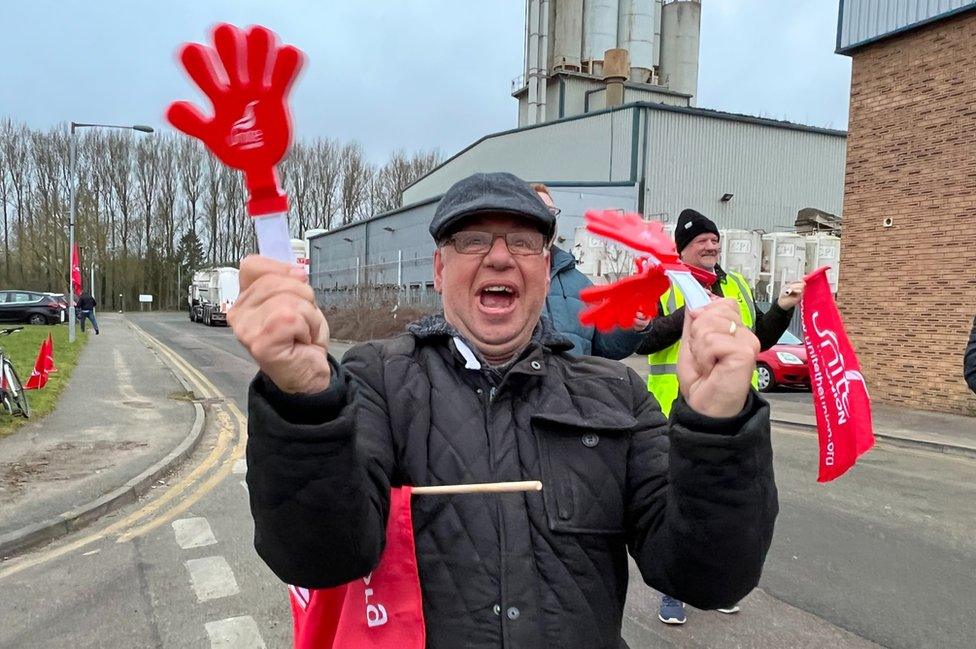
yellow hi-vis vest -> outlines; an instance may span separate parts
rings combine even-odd
[[[672,345],[648,356],[650,367],[648,379],[648,390],[655,396],[665,416],[669,416],[673,404],[679,393],[679,386],[677,374],[677,366],[681,340]],[[728,272],[719,285],[724,297],[734,299],[738,302],[743,324],[753,330],[755,323],[756,306],[750,289],[744,277],[740,273]],[[685,304],[682,293],[673,287],[661,296],[661,315],[669,315]],[[758,374],[754,372],[752,378],[752,387],[758,390]]]

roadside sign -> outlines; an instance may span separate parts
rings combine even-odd
[[[140,294],[139,297],[139,302],[142,303],[152,303],[153,301],[153,297],[152,295]]]

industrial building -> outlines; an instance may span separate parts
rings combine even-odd
[[[976,135],[976,2],[969,0],[889,0],[883,3],[867,0],[840,0],[836,52],[852,58],[851,98],[844,206],[844,228],[839,303],[874,401],[949,413],[976,415],[976,400],[962,379],[962,355],[976,308]]]
[[[432,285],[432,243],[426,229],[440,196],[456,181],[477,171],[509,171],[526,180],[549,184],[560,212],[557,245],[574,251],[587,272],[579,231],[586,209],[619,209],[673,224],[682,209],[692,207],[711,217],[724,230],[792,232],[800,210],[837,215],[842,214],[846,132],[695,107],[701,3],[696,0],[599,0],[528,0],[526,4],[525,71],[513,84],[513,96],[518,102],[519,127],[487,135],[460,151],[404,191],[404,208],[315,237],[311,242],[312,281],[323,301],[363,286],[400,286],[424,296]],[[777,274],[776,281],[796,279]]]

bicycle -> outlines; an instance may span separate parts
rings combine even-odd
[[[30,407],[25,390],[9,358],[4,349],[0,346],[0,401],[8,414],[13,415],[15,410],[26,418],[30,418]],[[22,331],[23,327],[0,329],[0,336],[6,336]]]

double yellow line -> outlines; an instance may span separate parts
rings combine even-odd
[[[75,551],[102,539],[116,536],[116,543],[126,543],[146,534],[186,511],[212,490],[231,473],[235,460],[243,456],[246,443],[246,418],[237,406],[223,395],[210,380],[170,348],[130,322],[139,335],[186,378],[199,398],[213,400],[212,412],[218,425],[217,440],[214,447],[201,462],[177,482],[169,486],[145,506],[114,523],[67,544],[47,550],[33,556],[16,559],[0,570],[1,579]],[[175,501],[175,505],[163,511],[164,506]]]

